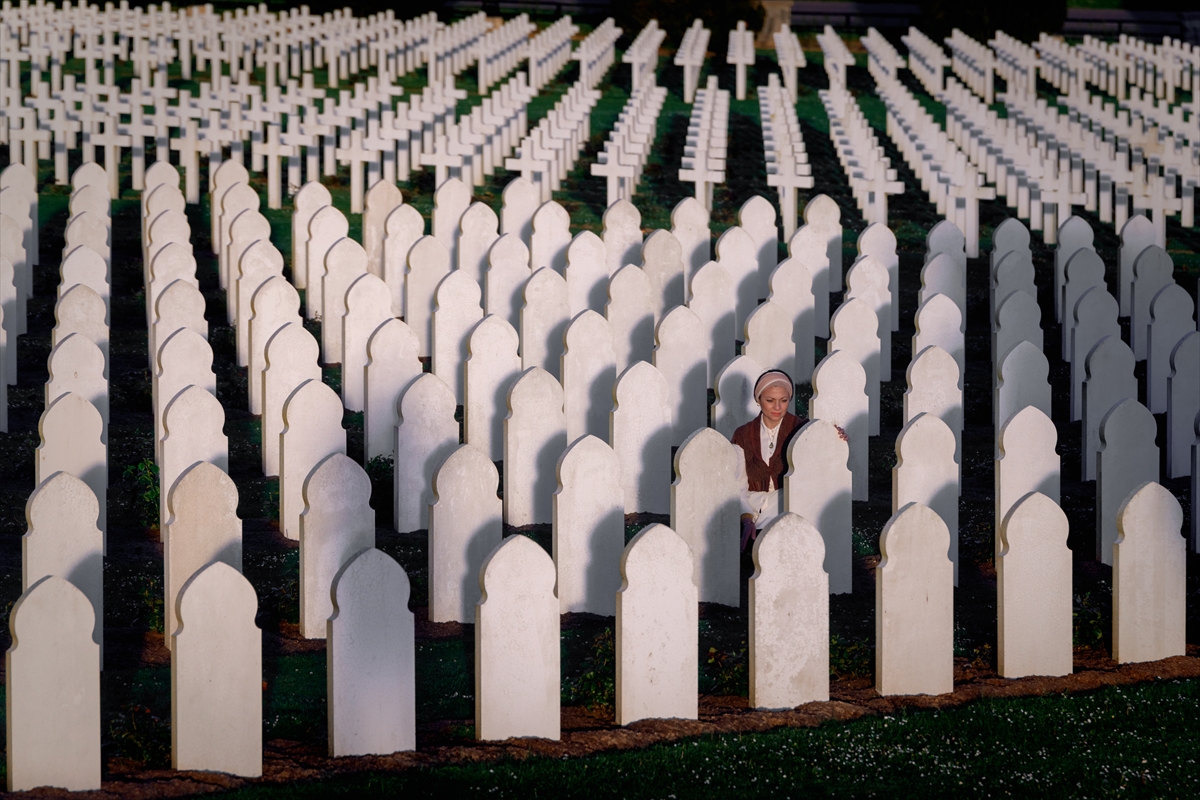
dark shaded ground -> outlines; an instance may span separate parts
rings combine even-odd
[[[235,366],[233,330],[228,327],[210,246],[207,201],[188,210],[215,358],[218,397],[225,408],[231,475],[239,489],[246,575],[258,592],[264,641],[264,705],[266,781],[309,779],[344,771],[543,755],[577,755],[629,748],[717,731],[751,731],[887,712],[900,707],[944,707],[986,696],[1040,695],[1150,679],[1200,675],[1200,590],[1197,555],[1189,556],[1188,607],[1190,658],[1118,667],[1108,659],[1111,618],[1111,570],[1093,561],[1094,484],[1079,482],[1079,423],[1058,423],[1063,506],[1070,521],[1074,566],[1076,674],[1067,678],[1008,681],[995,678],[996,584],[993,562],[993,443],[986,255],[969,263],[963,489],[960,505],[961,578],[955,599],[956,692],[937,698],[878,698],[873,689],[874,575],[880,531],[891,514],[890,472],[894,459],[926,231],[939,220],[916,179],[880,129],[879,137],[908,188],[891,202],[891,223],[899,242],[901,330],[893,336],[893,373],[882,389],[881,435],[871,441],[870,499],[854,506],[854,592],[831,598],[833,701],[779,714],[746,710],[746,610],[702,606],[700,640],[701,720],[649,721],[621,729],[612,723],[612,619],[570,614],[563,618],[563,742],[473,742],[473,626],[427,624],[423,619],[427,588],[426,532],[398,533],[391,530],[390,468],[373,464],[378,546],[398,560],[411,577],[417,624],[419,752],[394,757],[335,761],[325,757],[325,643],[298,637],[298,548],[277,530],[278,482],[260,474],[259,421],[245,410],[246,371]],[[146,524],[158,515],[130,468],[152,460],[152,424],[136,193],[126,190],[114,207],[109,529],[105,584],[106,667],[102,683],[104,748],[110,791],[126,796],[168,796],[238,785],[234,779],[166,772],[169,761],[169,658],[162,639],[162,551],[157,531]],[[0,434],[0,599],[5,615],[20,593],[20,538],[32,477],[67,201],[66,188],[50,185],[49,162],[42,162],[42,252],[29,309],[29,333],[18,340],[20,384],[9,389],[10,434]],[[675,180],[690,108],[679,99],[679,71],[663,58],[660,82],[673,90],[659,120],[659,138],[636,199],[646,229],[669,226],[669,209],[691,189]],[[775,200],[766,186],[757,103],[753,95],[731,103],[728,183],[717,188],[713,239],[736,221],[737,207],[756,192]],[[811,53],[798,108],[817,187],[842,206],[847,267],[863,223],[833,152],[816,92],[827,82]],[[589,168],[628,95],[628,68],[618,65],[600,88],[606,94],[592,114],[592,139],[557,198],[571,212],[574,227],[598,229],[605,202],[603,180],[591,178]],[[1053,322],[1052,253],[1035,234],[1033,247],[1057,419],[1064,419],[1070,371],[1056,356],[1060,332]],[[1167,229],[1178,282],[1193,293],[1200,235],[1171,223]],[[854,67],[849,79],[871,124],[882,127],[882,108],[864,68]],[[1091,218],[1097,245],[1115,287],[1116,236]],[[431,203],[432,175],[420,172],[403,193],[425,215]],[[994,201],[981,205],[982,250],[1009,211]],[[534,123],[574,78],[572,66],[533,104],[529,122]],[[268,213],[276,246],[290,254],[290,209]],[[362,415],[345,414],[350,456],[362,458]],[[498,208],[501,188],[510,176],[501,170],[475,197]],[[344,170],[329,185],[340,208],[348,213],[348,179]],[[1165,482],[1190,514],[1187,481]],[[627,535],[665,518],[638,516],[627,519]],[[549,525],[521,531],[550,549]],[[724,86],[732,86],[731,69],[710,55]],[[802,385],[796,404],[803,413],[811,391]],[[337,386],[341,368],[328,367],[324,379]],[[772,63],[761,54],[754,86]],[[743,558],[742,577],[748,579],[753,565]],[[352,237],[362,221],[350,215]],[[9,644],[5,625],[0,646]]]

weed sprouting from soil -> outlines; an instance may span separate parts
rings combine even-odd
[[[123,477],[132,481],[136,487],[136,509],[143,526],[147,528],[157,527],[159,521],[160,507],[159,467],[152,458],[145,458],[138,462],[126,465],[123,472]]]
[[[573,681],[565,681],[562,696],[563,703],[569,705],[581,705],[593,711],[611,711],[615,704],[615,641],[613,628],[606,628],[593,638],[588,655],[584,658],[584,669],[581,675]]]

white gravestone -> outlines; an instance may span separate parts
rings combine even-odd
[[[553,267],[541,267],[534,272],[523,288],[523,304],[520,311],[520,335],[522,364],[525,369],[540,367],[558,378],[563,347],[563,336],[570,319],[570,306],[568,298],[568,283]]]
[[[941,252],[921,268],[921,287],[918,293],[918,306],[923,305],[927,299],[936,294],[941,294],[952,300],[959,310],[960,317],[965,319],[966,299],[966,286],[965,273],[959,263],[951,256]]]
[[[605,246],[600,237],[590,231],[582,231],[573,238],[567,250],[565,274],[569,305],[572,317],[588,309],[602,313],[607,296],[609,273]]]
[[[651,361],[666,380],[673,427],[672,445],[678,446],[696,430],[704,427],[707,422],[707,353],[704,347],[703,325],[698,316],[686,306],[677,306],[669,311],[659,323],[655,332],[656,343]]]
[[[922,504],[938,514],[949,533],[949,557],[954,566],[954,584],[958,585],[958,466],[954,460],[954,437],[948,426],[937,417],[930,414],[918,414],[905,425],[895,441],[896,464],[892,471],[892,503],[893,515],[910,503]]]
[[[87,285],[75,285],[57,301],[54,309],[56,324],[51,335],[51,347],[55,346],[64,338],[73,333],[79,333],[90,339],[99,347],[105,358],[105,376],[108,377],[109,351],[109,328],[105,321],[107,310],[103,299]]]
[[[602,217],[602,239],[605,247],[607,271],[610,276],[627,264],[639,264],[643,239],[641,227],[641,214],[628,199],[620,199],[607,208]]]
[[[949,298],[941,294],[935,294],[927,299],[918,309],[914,319],[915,332],[912,338],[912,352],[918,353],[930,346],[937,346],[952,356],[957,364],[961,375],[965,369],[965,340],[962,328],[962,316],[959,307]]]
[[[758,377],[766,370],[754,359],[745,355],[736,357],[724,366],[716,376],[714,393],[715,399],[711,411],[712,427],[730,440],[737,428],[757,417],[760,409],[753,396],[754,387]]]
[[[881,560],[876,569],[876,624],[875,683],[880,695],[944,694],[953,691],[953,565],[947,556],[950,537],[946,526],[934,511],[918,503],[912,503],[900,509],[886,524],[880,536]]]
[[[446,250],[449,256],[449,263],[458,265],[458,255],[460,228],[460,222],[471,202],[471,190],[458,178],[449,178],[438,187],[434,194],[434,206],[432,212],[432,234]]]
[[[1033,406],[1027,406],[1012,417],[1001,429],[997,439],[997,457],[995,461],[995,507],[994,522],[996,532],[1000,531],[1004,519],[1015,505],[1026,495],[1037,491],[1058,505],[1061,496],[1060,489],[1061,459],[1056,450],[1057,430],[1050,418],[1041,410]],[[996,540],[996,556],[1000,555],[1002,544],[998,534]]]
[[[620,561],[624,543],[624,515],[626,509],[619,460],[613,449],[595,436],[586,436],[573,443],[561,454],[556,466],[558,486],[552,497],[553,511],[552,550],[558,578],[557,591],[561,613],[582,612],[611,616],[615,613],[615,600],[620,584]]]
[[[450,272],[450,254],[438,240],[431,236],[424,236],[413,244],[408,254],[408,270],[405,275],[404,308],[403,318],[417,336],[420,343],[419,356],[424,357],[431,355],[433,346],[433,316],[437,287]]]
[[[998,606],[998,674],[1009,679],[1035,675],[1069,675],[1073,669],[1072,555],[1067,546],[1068,520],[1055,500],[1035,491],[1027,494],[1014,504],[997,529],[998,555],[996,562]]]
[[[872,256],[879,260],[888,270],[890,292],[893,299],[891,306],[892,319],[891,323],[893,332],[899,328],[899,272],[896,237],[890,229],[878,222],[868,226],[858,237],[857,246],[859,256]],[[831,291],[833,282],[831,279]]]
[[[498,545],[485,557],[477,576],[480,599],[475,608],[475,708],[476,736],[479,741],[501,740],[513,737],[537,737],[556,740],[560,737],[561,712],[560,705],[560,623],[557,598],[554,593],[555,575],[553,562],[539,545],[525,536],[516,535]]]
[[[44,398],[46,407],[63,394],[73,392],[87,399],[96,407],[104,423],[102,437],[106,443],[109,418],[108,382],[104,376],[104,358],[98,347],[90,340],[80,334],[71,334],[60,341],[51,352],[47,362],[48,379],[44,387]]]
[[[803,426],[795,435],[789,445],[788,460],[790,467],[783,480],[784,509],[812,522],[820,533],[823,543],[823,566],[829,593],[842,594],[852,592],[853,531],[852,526],[852,475],[848,465],[849,448],[832,422],[817,418]]]
[[[1186,654],[1186,576],[1185,541],[1182,535],[1182,508],[1173,494],[1155,481],[1138,485],[1122,504],[1117,516],[1118,534],[1113,547],[1113,659],[1119,663],[1155,661]]]
[[[280,433],[280,531],[289,539],[299,539],[301,535],[301,515],[304,509],[303,487],[313,469],[332,454],[346,454],[346,433],[341,424],[343,409],[337,394],[320,380],[307,380],[296,388],[285,401],[282,407],[283,428]]]
[[[1049,366],[1046,357],[1031,343],[1023,341],[1011,350],[999,366],[996,390],[996,412],[995,423],[999,429],[1018,412],[1027,406],[1034,406],[1050,417],[1051,411],[1051,391],[1048,379]]]
[[[283,326],[274,333],[264,348],[264,368],[261,374],[262,420],[262,453],[264,474],[269,477],[279,476],[280,466],[280,434],[284,428],[283,407],[295,388],[310,380],[320,382],[321,369],[318,363],[319,346],[316,340],[297,320]]]
[[[477,447],[493,461],[501,461],[504,457],[503,429],[510,389],[521,373],[521,362],[518,354],[519,338],[515,329],[502,317],[490,314],[473,327],[468,337],[468,357],[465,364],[464,414],[466,443]]]
[[[996,323],[993,329],[992,342],[993,364],[997,369],[1008,352],[1020,342],[1027,341],[1034,345],[1040,352],[1043,348],[1043,333],[1041,327],[1041,310],[1035,297],[1024,291],[1015,291],[1002,300],[997,310]]]
[[[502,504],[497,494],[499,476],[495,466],[482,451],[470,445],[462,445],[448,456],[433,475],[434,500],[429,507],[429,621],[434,622],[468,622],[473,618],[472,609],[480,599],[479,575],[488,555],[502,539]]]
[[[206,340],[208,335],[208,325],[204,317],[206,303],[204,298],[197,287],[185,280],[176,280],[164,289],[158,298],[155,322],[148,336],[150,347],[154,348],[154,354],[158,356],[160,343],[182,328],[187,328]]]
[[[1035,270],[1031,256],[1026,250],[1006,253],[997,264],[993,272],[994,278],[991,286],[990,311],[991,324],[995,325],[999,302],[1015,291],[1024,291],[1031,297],[1037,297],[1037,289],[1035,281]]]
[[[890,307],[892,300],[888,285],[888,274],[886,268],[879,260],[868,255],[856,260],[846,275],[847,286],[844,300],[859,298],[868,303],[875,312],[878,321],[877,330],[880,341],[880,353],[879,372],[881,381],[890,383],[892,374],[892,362],[891,351],[892,333],[890,323]]]
[[[406,204],[398,207],[388,216],[385,226],[381,272],[380,276],[388,286],[392,299],[393,314],[398,317],[404,315],[406,307],[406,275],[409,263],[409,254],[415,244],[424,236],[425,224],[422,215],[410,206]]]
[[[709,226],[710,219],[709,214],[703,203],[693,197],[687,197],[677,203],[671,213],[671,232],[680,244],[684,270],[685,292],[685,299],[690,299],[689,291],[694,274],[712,258],[712,238]]]
[[[166,337],[160,347],[157,360],[158,369],[152,382],[152,406],[155,413],[156,437],[156,458],[161,454],[161,441],[163,433],[163,419],[167,404],[186,386],[197,385],[215,394],[216,388],[215,374],[212,368],[213,356],[211,346],[200,334],[190,328],[181,328]]]
[[[737,460],[743,458],[741,451],[713,428],[699,428],[690,434],[675,454],[675,472],[677,476],[671,488],[671,527],[689,544],[695,564],[693,577],[700,601],[736,607],[740,605],[739,558],[736,533],[741,512],[740,489],[737,479]]]
[[[454,418],[456,403],[453,393],[445,383],[432,374],[421,374],[411,381],[401,394],[396,403],[398,423],[395,429],[395,453],[404,455],[394,464],[394,519],[397,532],[409,532],[429,528],[428,509],[434,498],[432,486],[434,473],[442,462],[459,446],[459,424]]]
[[[210,564],[220,561],[242,572],[242,524],[237,515],[238,492],[234,483],[220,467],[210,462],[202,461],[191,466],[177,479],[168,496],[168,521],[163,530],[164,594],[164,634],[168,648],[172,643],[172,636],[178,629],[176,613],[177,601],[183,587],[191,577]]]
[[[655,308],[653,288],[649,279],[643,270],[635,264],[628,264],[619,268],[609,281],[605,316],[611,328],[616,367],[618,374],[639,361],[649,362],[652,353],[655,316]]]
[[[332,206],[332,199],[329,190],[317,181],[310,181],[302,186],[293,198],[292,231],[292,277],[297,289],[303,289],[307,287],[308,265],[307,257],[310,232],[309,225],[314,214],[322,208]]]
[[[1072,215],[1059,228],[1057,235],[1057,245],[1054,250],[1054,276],[1055,316],[1058,323],[1064,320],[1065,310],[1063,306],[1063,288],[1065,281],[1065,271],[1068,260],[1080,249],[1094,249],[1093,243],[1094,233],[1087,221],[1081,217]]]
[[[1197,330],[1194,318],[1194,302],[1188,292],[1177,284],[1171,283],[1162,288],[1151,302],[1147,338],[1147,404],[1152,413],[1159,414],[1167,411],[1171,355],[1179,341],[1186,335]]]
[[[788,258],[778,264],[770,279],[769,301],[785,308],[792,317],[792,337],[795,348],[795,372],[790,374],[799,383],[810,383],[815,360],[814,339],[814,322],[815,316],[812,277],[808,267],[799,258]]]
[[[809,404],[809,418],[828,421],[842,429],[847,436],[849,449],[849,466],[852,474],[853,500],[868,500],[868,457],[869,403],[865,388],[866,374],[859,362],[849,354],[834,350],[820,362],[814,371],[812,381],[814,392]]]
[[[371,548],[355,556],[337,575],[332,585],[333,613],[327,622],[328,739],[330,757],[382,754],[416,750],[414,618],[408,607],[411,583],[402,567],[380,550]]]
[[[1071,341],[1074,324],[1074,308],[1084,293],[1093,288],[1106,289],[1104,278],[1104,265],[1098,254],[1088,248],[1077,252],[1066,264],[1062,300],[1065,311],[1062,330],[1062,358],[1067,359],[1072,358]]]
[[[903,400],[903,423],[906,424],[918,414],[926,412],[943,420],[955,435],[957,445],[955,458],[961,469],[962,459],[961,440],[963,424],[963,393],[960,387],[960,373],[958,365],[946,351],[936,346],[928,346],[917,353],[906,371],[907,388]]]
[[[346,293],[350,286],[359,276],[367,274],[366,254],[361,245],[349,238],[343,238],[334,243],[325,256],[325,273],[322,279],[323,309],[321,331],[322,355],[325,364],[344,364],[343,318],[346,314]]]
[[[168,498],[176,483],[189,467],[199,462],[210,462],[223,470],[228,471],[228,441],[223,431],[225,420],[224,409],[214,395],[207,390],[193,385],[182,390],[168,404],[164,413],[164,433],[161,443],[161,457],[159,461],[159,498]],[[166,530],[170,512],[169,502],[160,502],[160,530]]]
[[[79,395],[67,394],[56,399],[41,415],[38,425],[40,440],[35,456],[35,484],[39,485],[57,472],[65,472],[83,481],[91,489],[97,500],[99,511],[97,526],[103,534],[106,530],[106,507],[108,476],[107,449],[101,438],[103,423],[99,413],[91,403]]]
[[[874,311],[867,302],[861,299],[851,299],[842,303],[830,318],[831,336],[829,342],[830,351],[841,351],[855,358],[863,368],[866,378],[865,389],[868,395],[869,407],[868,435],[879,435],[880,402],[879,339],[877,333],[878,319]]]
[[[422,366],[417,356],[419,345],[415,335],[403,320],[391,318],[378,327],[367,341],[367,363],[365,367],[364,428],[365,458],[368,462],[376,457],[395,458],[395,428],[398,423],[397,401],[408,384],[422,374]]]
[[[540,192],[532,182],[519,176],[509,181],[502,192],[501,233],[514,235],[530,247],[534,227],[534,218],[540,204]]]
[[[100,790],[102,768],[99,645],[92,641],[96,615],[87,596],[62,576],[47,576],[25,590],[9,612],[9,625],[13,644],[6,653],[7,790],[14,792],[53,786],[71,791]]]
[[[1085,362],[1086,376],[1083,387],[1083,446],[1081,450],[1082,466],[1081,471],[1082,481],[1092,481],[1096,479],[1097,455],[1100,449],[1100,427],[1103,419],[1112,408],[1124,399],[1138,399],[1138,382],[1134,373],[1134,357],[1131,349],[1118,336],[1108,336],[1100,340],[1088,355]]]
[[[539,367],[528,367],[513,383],[507,398],[507,416],[503,419],[504,517],[506,523],[515,527],[549,523],[553,521],[552,500],[556,483],[555,472],[558,459],[567,446],[565,415],[563,409],[563,390],[554,376]]]
[[[741,332],[747,319],[758,303],[760,286],[756,248],[754,241],[748,233],[741,228],[734,226],[726,230],[718,239],[715,246],[716,260],[726,271],[730,277],[735,301],[736,329]]]
[[[749,705],[754,708],[791,709],[809,702],[821,702],[829,700],[829,599],[828,578],[823,567],[826,555],[821,533],[811,522],[796,513],[785,513],[770,523],[756,539],[753,549],[755,572],[749,580]]]
[[[368,257],[368,270],[378,277],[383,277],[383,245],[387,219],[396,208],[403,204],[403,197],[397,185],[380,179],[366,193],[365,208],[362,219],[362,227],[363,245]]]
[[[691,280],[688,306],[700,319],[704,327],[704,341],[708,354],[708,379],[710,387],[715,387],[716,374],[735,356],[736,322],[736,299],[733,280],[728,271],[717,262],[711,261],[696,271]]]
[[[1194,442],[1194,422],[1200,411],[1200,332],[1191,331],[1180,340],[1171,354],[1171,374],[1168,379],[1168,390],[1166,454],[1167,478],[1185,477],[1192,474],[1191,446]]]
[[[616,598],[616,723],[624,726],[645,718],[696,719],[698,714],[698,613],[697,588],[693,580],[692,555],[686,542],[666,525],[654,524],[642,530],[626,546],[620,562],[622,584]]]
[[[349,411],[364,411],[366,399],[366,369],[370,360],[369,343],[375,331],[393,318],[388,290],[383,281],[371,273],[362,273],[350,285],[345,294],[346,312],[342,321],[342,403]]]
[[[306,253],[305,296],[305,314],[307,319],[316,319],[324,313],[324,277],[327,266],[326,255],[335,243],[348,236],[349,228],[347,219],[341,212],[332,206],[325,206],[314,213],[309,223],[309,236]]]
[[[484,277],[484,304],[486,313],[497,315],[505,320],[516,329],[520,324],[520,314],[524,301],[524,290],[532,274],[528,265],[529,251],[523,241],[513,234],[505,234],[495,241],[487,255],[487,267]]]
[[[1132,308],[1131,295],[1134,276],[1134,262],[1144,249],[1156,243],[1154,225],[1142,214],[1136,214],[1128,219],[1119,232],[1121,241],[1118,251],[1119,264],[1118,269],[1118,277],[1120,316],[1129,318]]]
[[[619,460],[626,508],[631,512],[668,513],[670,505],[671,449],[672,418],[666,381],[656,368],[646,361],[639,361],[620,374],[613,388],[614,404],[610,419],[610,442]]]
[[[742,354],[751,357],[766,369],[781,369],[789,375],[795,375],[795,345],[792,339],[793,331],[793,319],[791,314],[782,306],[769,300],[758,305],[750,314],[745,323],[743,337]]]
[[[476,202],[470,205],[462,215],[459,225],[457,261],[453,262],[456,269],[463,271],[483,287],[488,264],[488,252],[499,237],[499,218],[487,204]]]
[[[591,434],[603,439],[608,437],[609,413],[612,407],[612,390],[616,379],[615,356],[613,351],[611,327],[606,319],[596,312],[588,310],[576,316],[569,324],[564,334],[564,350],[561,360],[560,373],[562,378],[567,426],[568,442],[572,442],[584,435]]]
[[[642,246],[642,269],[650,280],[655,306],[655,320],[659,322],[668,311],[685,303],[684,268],[680,243],[667,229],[657,229],[647,236]]]
[[[841,211],[836,202],[826,195],[819,194],[807,202],[803,211],[804,225],[818,240],[826,243],[825,251],[828,261],[827,266],[828,272],[827,289],[832,292],[843,291],[843,231],[840,219]]]
[[[224,772],[243,777],[259,777],[262,773],[262,635],[254,620],[258,609],[257,596],[249,581],[229,565],[218,561],[204,568],[184,585],[178,601],[179,628],[173,635],[171,667],[171,694],[172,768],[176,770]]]
[[[99,508],[95,495],[83,481],[65,472],[57,472],[40,484],[29,497],[25,511],[27,531],[22,537],[21,587],[26,592],[45,577],[55,575],[66,579],[87,597],[94,613],[92,639],[100,645],[99,657],[103,659],[103,537],[97,525]]]
[[[1117,525],[1120,509],[1133,492],[1144,483],[1158,481],[1160,460],[1159,449],[1155,443],[1157,428],[1156,422],[1145,406],[1130,398],[1122,401],[1109,410],[1100,424],[1100,446],[1097,456],[1096,519],[1096,556],[1102,563],[1112,565],[1114,561],[1113,547],[1119,536]]]
[[[738,225],[749,234],[754,243],[757,257],[757,270],[759,278],[758,290],[760,299],[766,297],[769,290],[769,279],[778,262],[779,231],[775,208],[770,201],[758,194],[744,202],[738,211]]]
[[[75,248],[63,258],[60,268],[60,281],[57,288],[57,296],[60,297],[76,284],[86,284],[99,294],[110,309],[109,321],[111,324],[110,288],[106,275],[106,266],[102,257],[89,247],[83,246]],[[148,294],[148,306],[153,303],[156,295]]]
[[[1134,279],[1131,295],[1131,313],[1130,344],[1138,361],[1145,360],[1147,356],[1148,328],[1151,320],[1150,313],[1151,302],[1161,289],[1173,282],[1173,263],[1171,257],[1161,247],[1151,246],[1142,251],[1134,262]]]
[[[338,572],[359,552],[375,546],[375,511],[370,507],[371,483],[363,468],[340,452],[334,452],[315,465],[305,480],[303,489],[305,508],[300,517],[300,635],[308,639],[321,639],[327,635],[326,622],[333,613],[331,589]]]
[[[1121,337],[1121,332],[1118,317],[1118,302],[1104,287],[1098,286],[1090,289],[1082,294],[1073,309],[1074,326],[1071,335],[1071,404],[1071,421],[1082,420],[1083,394],[1083,384],[1086,371],[1086,358],[1098,342],[1106,336]]]
[[[548,266],[561,275],[565,274],[567,263],[567,249],[571,242],[569,212],[554,200],[546,202],[537,209],[532,218],[532,230],[530,246],[530,266],[535,272]]]
[[[439,284],[436,291],[432,330],[432,372],[453,389],[458,404],[462,404],[465,392],[463,368],[468,354],[468,340],[471,329],[483,319],[482,296],[480,287],[472,277],[464,271],[456,270],[447,275]]]

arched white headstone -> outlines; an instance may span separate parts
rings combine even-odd
[[[561,612],[588,612],[607,616],[615,613],[614,599],[620,584],[619,564],[624,546],[624,495],[621,485],[620,464],[613,449],[595,436],[585,436],[572,444],[561,454],[556,467],[558,487],[553,496],[553,556],[558,577],[557,591]]]
[[[346,454],[346,433],[341,424],[343,409],[337,394],[322,381],[309,379],[300,384],[285,401],[282,408],[283,427],[280,433],[280,531],[289,539],[301,538],[300,518],[304,508],[303,487],[313,469],[331,454]]]
[[[426,373],[417,376],[402,391],[396,404],[398,421],[395,431],[395,453],[404,455],[394,463],[394,523],[397,531],[408,532],[429,528],[428,508],[434,500],[432,485],[436,468],[459,446],[460,434],[458,422],[454,418],[456,403],[452,392],[446,384],[434,375]]]
[[[671,527],[689,545],[694,561],[693,581],[696,585],[700,602],[709,602],[736,607],[740,604],[739,556],[737,535],[741,510],[740,489],[737,478],[737,461],[744,457],[739,449],[713,428],[699,428],[686,438],[675,454],[675,472],[677,476],[671,488]]]
[[[552,521],[552,499],[556,483],[556,463],[567,445],[562,388],[550,373],[538,367],[529,367],[513,382],[507,397],[507,415],[503,420],[503,439],[504,485],[503,498],[505,523],[517,527],[533,524],[544,524]]]
[[[788,452],[789,471],[783,478],[784,509],[812,522],[820,534],[823,542],[823,570],[827,577],[829,593],[842,594],[852,592],[852,476],[849,466],[849,446],[841,437],[833,423],[817,418],[803,426],[792,438]]]
[[[468,622],[473,618],[472,609],[479,600],[479,574],[487,555],[499,544],[502,537],[502,503],[497,494],[499,476],[495,466],[482,451],[470,445],[461,445],[438,466],[433,478],[434,501],[429,506],[429,618],[431,622]]]
[[[1122,504],[1117,514],[1118,533],[1113,546],[1113,659],[1119,663],[1153,661],[1186,654],[1186,576],[1185,541],[1182,535],[1182,508],[1173,494],[1155,481],[1138,485]]]

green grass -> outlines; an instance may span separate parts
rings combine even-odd
[[[607,754],[576,760],[537,758],[414,770],[392,774],[373,772],[281,787],[255,786],[224,795],[245,799],[386,796],[654,798],[706,798],[872,796],[1166,797],[1192,795],[1195,786],[1200,727],[1193,723],[1200,708],[1200,681],[1193,680],[1104,689],[1091,694],[1001,701],[986,700],[953,710],[903,713],[814,728],[703,737],[633,752]]]

